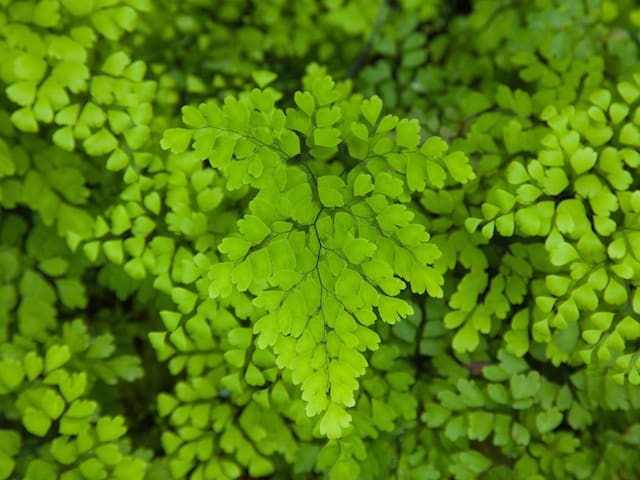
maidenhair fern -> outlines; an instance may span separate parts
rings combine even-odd
[[[640,66],[636,34],[640,12],[632,0],[441,1],[285,0],[254,1],[0,0],[0,365],[0,479],[74,480],[104,478],[160,479],[315,478],[340,479],[626,479],[640,476],[634,455],[640,443],[638,339],[640,335],[638,197]]]
[[[352,417],[348,410],[355,406],[359,380],[367,371],[366,351],[378,350],[381,339],[375,329],[377,319],[392,325],[415,312],[402,293],[407,287],[414,293],[442,296],[442,275],[430,265],[441,255],[422,225],[414,222],[415,196],[426,188],[464,182],[475,177],[464,154],[447,153],[447,144],[434,136],[422,142],[418,123],[381,114],[382,104],[380,98],[363,99],[348,93],[324,75],[309,78],[310,90],[294,93],[295,108],[277,109],[273,90],[255,90],[237,99],[227,98],[222,106],[212,102],[182,109],[185,127],[166,130],[161,146],[193,161],[208,161],[229,191],[250,188],[255,191],[237,225],[218,245],[222,260],[201,271],[202,281],[209,281],[208,297],[234,303],[233,297],[246,291],[251,296],[250,322],[241,326],[230,323],[224,360],[237,372],[219,379],[233,397],[242,398],[252,386],[260,411],[269,405],[269,396],[277,404],[289,397],[292,385],[300,385],[304,417],[313,418],[319,433],[331,439],[361,436],[359,429],[350,428]],[[190,352],[218,322],[214,316],[209,324],[197,313],[182,324],[179,313],[165,313],[171,320],[168,346],[164,333],[154,334],[156,346],[164,357],[173,349]],[[389,416],[392,407],[373,399],[373,411],[358,414]],[[399,390],[405,391],[412,378],[397,378]],[[260,471],[258,458],[249,467]]]

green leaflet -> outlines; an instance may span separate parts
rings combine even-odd
[[[32,408],[26,408],[23,419],[23,423],[26,430],[35,435],[41,437],[45,436],[51,426],[51,420],[43,411]]]
[[[323,176],[318,179],[317,187],[320,200],[323,206],[328,207],[340,207],[344,205],[344,200],[343,191],[345,190],[346,186],[343,180],[336,176]]]

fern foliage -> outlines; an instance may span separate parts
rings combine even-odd
[[[159,0],[0,0],[0,478],[28,480],[309,478],[344,479],[628,479],[640,476],[635,456],[640,440],[640,292],[639,218],[640,68],[637,33],[640,11],[632,0],[464,0],[172,1]]]

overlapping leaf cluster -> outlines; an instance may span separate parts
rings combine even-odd
[[[405,90],[445,90],[444,95],[425,96],[424,108],[414,100],[406,106],[416,113],[433,111],[426,102],[443,102],[437,120],[420,117],[429,128],[455,138],[452,145],[468,153],[479,178],[456,192],[425,192],[422,204],[433,214],[426,225],[443,254],[435,265],[445,274],[445,305],[439,307],[429,300],[425,309],[444,331],[435,336],[449,342],[457,358],[473,370],[510,357],[521,358],[551,381],[539,406],[527,405],[536,420],[521,420],[518,406],[509,413],[524,426],[525,441],[510,421],[511,439],[500,437],[506,417],[495,417],[496,407],[491,401],[481,416],[436,414],[447,441],[478,440],[478,429],[484,429],[480,439],[502,452],[479,450],[491,459],[504,454],[508,465],[499,467],[486,462],[476,471],[450,470],[461,478],[486,473],[505,476],[538,474],[543,478],[584,478],[593,474],[605,478],[614,471],[627,472],[635,468],[623,462],[628,437],[613,437],[619,456],[599,456],[599,438],[583,435],[584,428],[609,430],[613,417],[635,426],[637,409],[630,401],[636,390],[635,343],[639,314],[634,310],[635,258],[627,237],[637,220],[631,202],[636,186],[635,127],[637,51],[628,28],[638,19],[632,5],[609,2],[537,2],[529,8],[516,7],[506,2],[475,2],[469,16],[457,16],[449,28],[459,36],[442,37],[423,49],[435,62],[419,68]],[[442,391],[443,387],[465,398],[481,395],[496,402],[497,387],[481,383],[474,394],[456,375],[435,389],[427,405],[459,410],[460,401]],[[422,343],[422,351],[439,362],[446,350],[430,338]],[[585,451],[574,460],[556,444],[562,435]],[[554,392],[570,384],[573,402],[553,405]],[[499,404],[515,406],[517,398],[501,394]],[[494,381],[492,366],[481,369],[486,380]],[[458,47],[470,37],[477,39],[468,49]],[[614,45],[623,46],[628,55],[619,57]],[[522,441],[524,450],[514,450],[509,444]],[[523,31],[498,25],[523,25]],[[436,74],[451,83],[435,82]],[[398,62],[397,78],[405,72]],[[549,460],[537,460],[544,450]],[[524,461],[525,451],[536,459]],[[441,374],[448,377],[451,364]],[[457,62],[468,62],[463,70]]]
[[[298,88],[307,64],[315,60],[331,66],[336,75],[344,76],[358,56],[378,16],[378,3],[362,0],[345,2],[329,0],[275,0],[271,1],[241,0],[230,2],[221,0],[209,1],[193,0],[178,2],[164,1],[156,2],[156,13],[145,18],[144,34],[139,37],[140,51],[158,78],[161,95],[158,100],[160,104],[178,111],[183,104],[195,104],[213,97],[223,100],[225,96],[254,87],[252,77],[257,74],[273,78],[272,67],[278,65],[279,87],[291,93]]]
[[[0,202],[0,478],[334,478],[506,478],[629,478],[640,475],[634,456],[640,441],[638,407],[640,317],[637,178],[640,138],[637,28],[640,12],[631,0],[442,1],[384,0],[153,2],[138,0],[0,0]]]
[[[209,283],[205,302],[228,302],[249,321],[238,325],[230,323],[222,352],[230,372],[220,379],[236,405],[249,402],[247,387],[255,387],[252,401],[243,411],[267,408],[272,401],[277,412],[283,394],[297,399],[295,409],[283,409],[281,415],[307,423],[316,416],[305,435],[310,439],[318,435],[336,439],[349,435],[358,440],[362,434],[358,428],[350,428],[352,417],[348,409],[357,405],[358,379],[366,373],[368,351],[379,349],[378,320],[393,324],[413,313],[413,306],[397,296],[407,287],[414,293],[442,296],[442,278],[430,265],[441,255],[420,223],[414,223],[412,197],[427,186],[464,183],[475,177],[463,154],[447,153],[448,146],[435,136],[421,142],[418,123],[389,115],[381,116],[382,104],[379,98],[363,99],[339,86],[317,69],[305,80],[309,90],[295,93],[294,106],[283,111],[274,106],[274,90],[255,90],[237,99],[227,98],[222,105],[212,102],[182,109],[185,126],[165,131],[162,146],[196,163],[208,162],[220,176],[220,181],[229,192],[253,190],[245,212],[216,248],[224,256],[216,263],[201,266],[196,285]],[[162,355],[195,350],[185,331],[199,344],[212,335],[194,334],[210,330],[197,313],[182,325],[181,314],[165,312],[171,334],[153,334]],[[373,411],[363,411],[370,421],[389,407],[375,398]],[[408,379],[401,376],[395,383],[400,392],[406,391]],[[252,304],[238,306],[240,295],[249,295]],[[192,302],[182,313],[202,309]],[[255,435],[253,427],[244,426],[246,435]],[[392,419],[385,419],[384,428],[393,428]],[[170,421],[178,427],[182,422],[174,418],[175,409]],[[262,471],[257,460],[248,467]]]
[[[110,228],[99,216],[113,211],[113,199],[119,195],[123,180],[104,169],[126,168],[133,149],[139,150],[149,137],[150,104],[155,82],[142,82],[146,69],[142,62],[132,63],[117,41],[133,30],[140,12],[149,10],[147,2],[2,2],[0,6],[0,51],[3,59],[0,78],[4,93],[0,115],[0,222],[1,226],[0,337],[2,436],[0,455],[0,478],[143,478],[153,452],[130,444],[124,417],[127,394],[118,395],[116,385],[137,381],[143,374],[140,357],[134,351],[133,336],[141,334],[131,327],[126,338],[116,338],[131,317],[110,303],[105,323],[103,279],[96,282],[97,271],[91,269],[84,252],[94,251],[84,243],[107,233]]]

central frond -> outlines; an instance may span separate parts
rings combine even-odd
[[[377,96],[366,101],[338,89],[330,77],[315,77],[310,91],[295,93],[295,107],[284,112],[275,107],[275,97],[267,91],[255,90],[239,99],[228,98],[221,107],[212,102],[183,109],[186,128],[168,130],[162,144],[176,153],[189,150],[223,174],[230,191],[248,186],[257,190],[244,217],[237,222],[238,232],[224,238],[217,248],[228,260],[212,266],[209,272],[211,298],[225,298],[235,292],[249,292],[259,313],[253,327],[259,349],[273,349],[278,367],[291,370],[293,382],[300,385],[308,417],[324,413],[319,428],[328,438],[339,438],[352,419],[344,408],[355,406],[358,378],[365,374],[368,363],[364,353],[378,348],[380,339],[373,325],[378,319],[392,325],[414,312],[410,304],[400,296],[408,286],[413,293],[442,297],[443,276],[432,266],[441,254],[423,225],[415,221],[412,194],[428,187],[441,188],[447,182],[465,182],[474,177],[465,155],[455,152],[447,155],[448,145],[435,136],[422,143],[418,123],[388,115],[381,118],[382,102]]]

